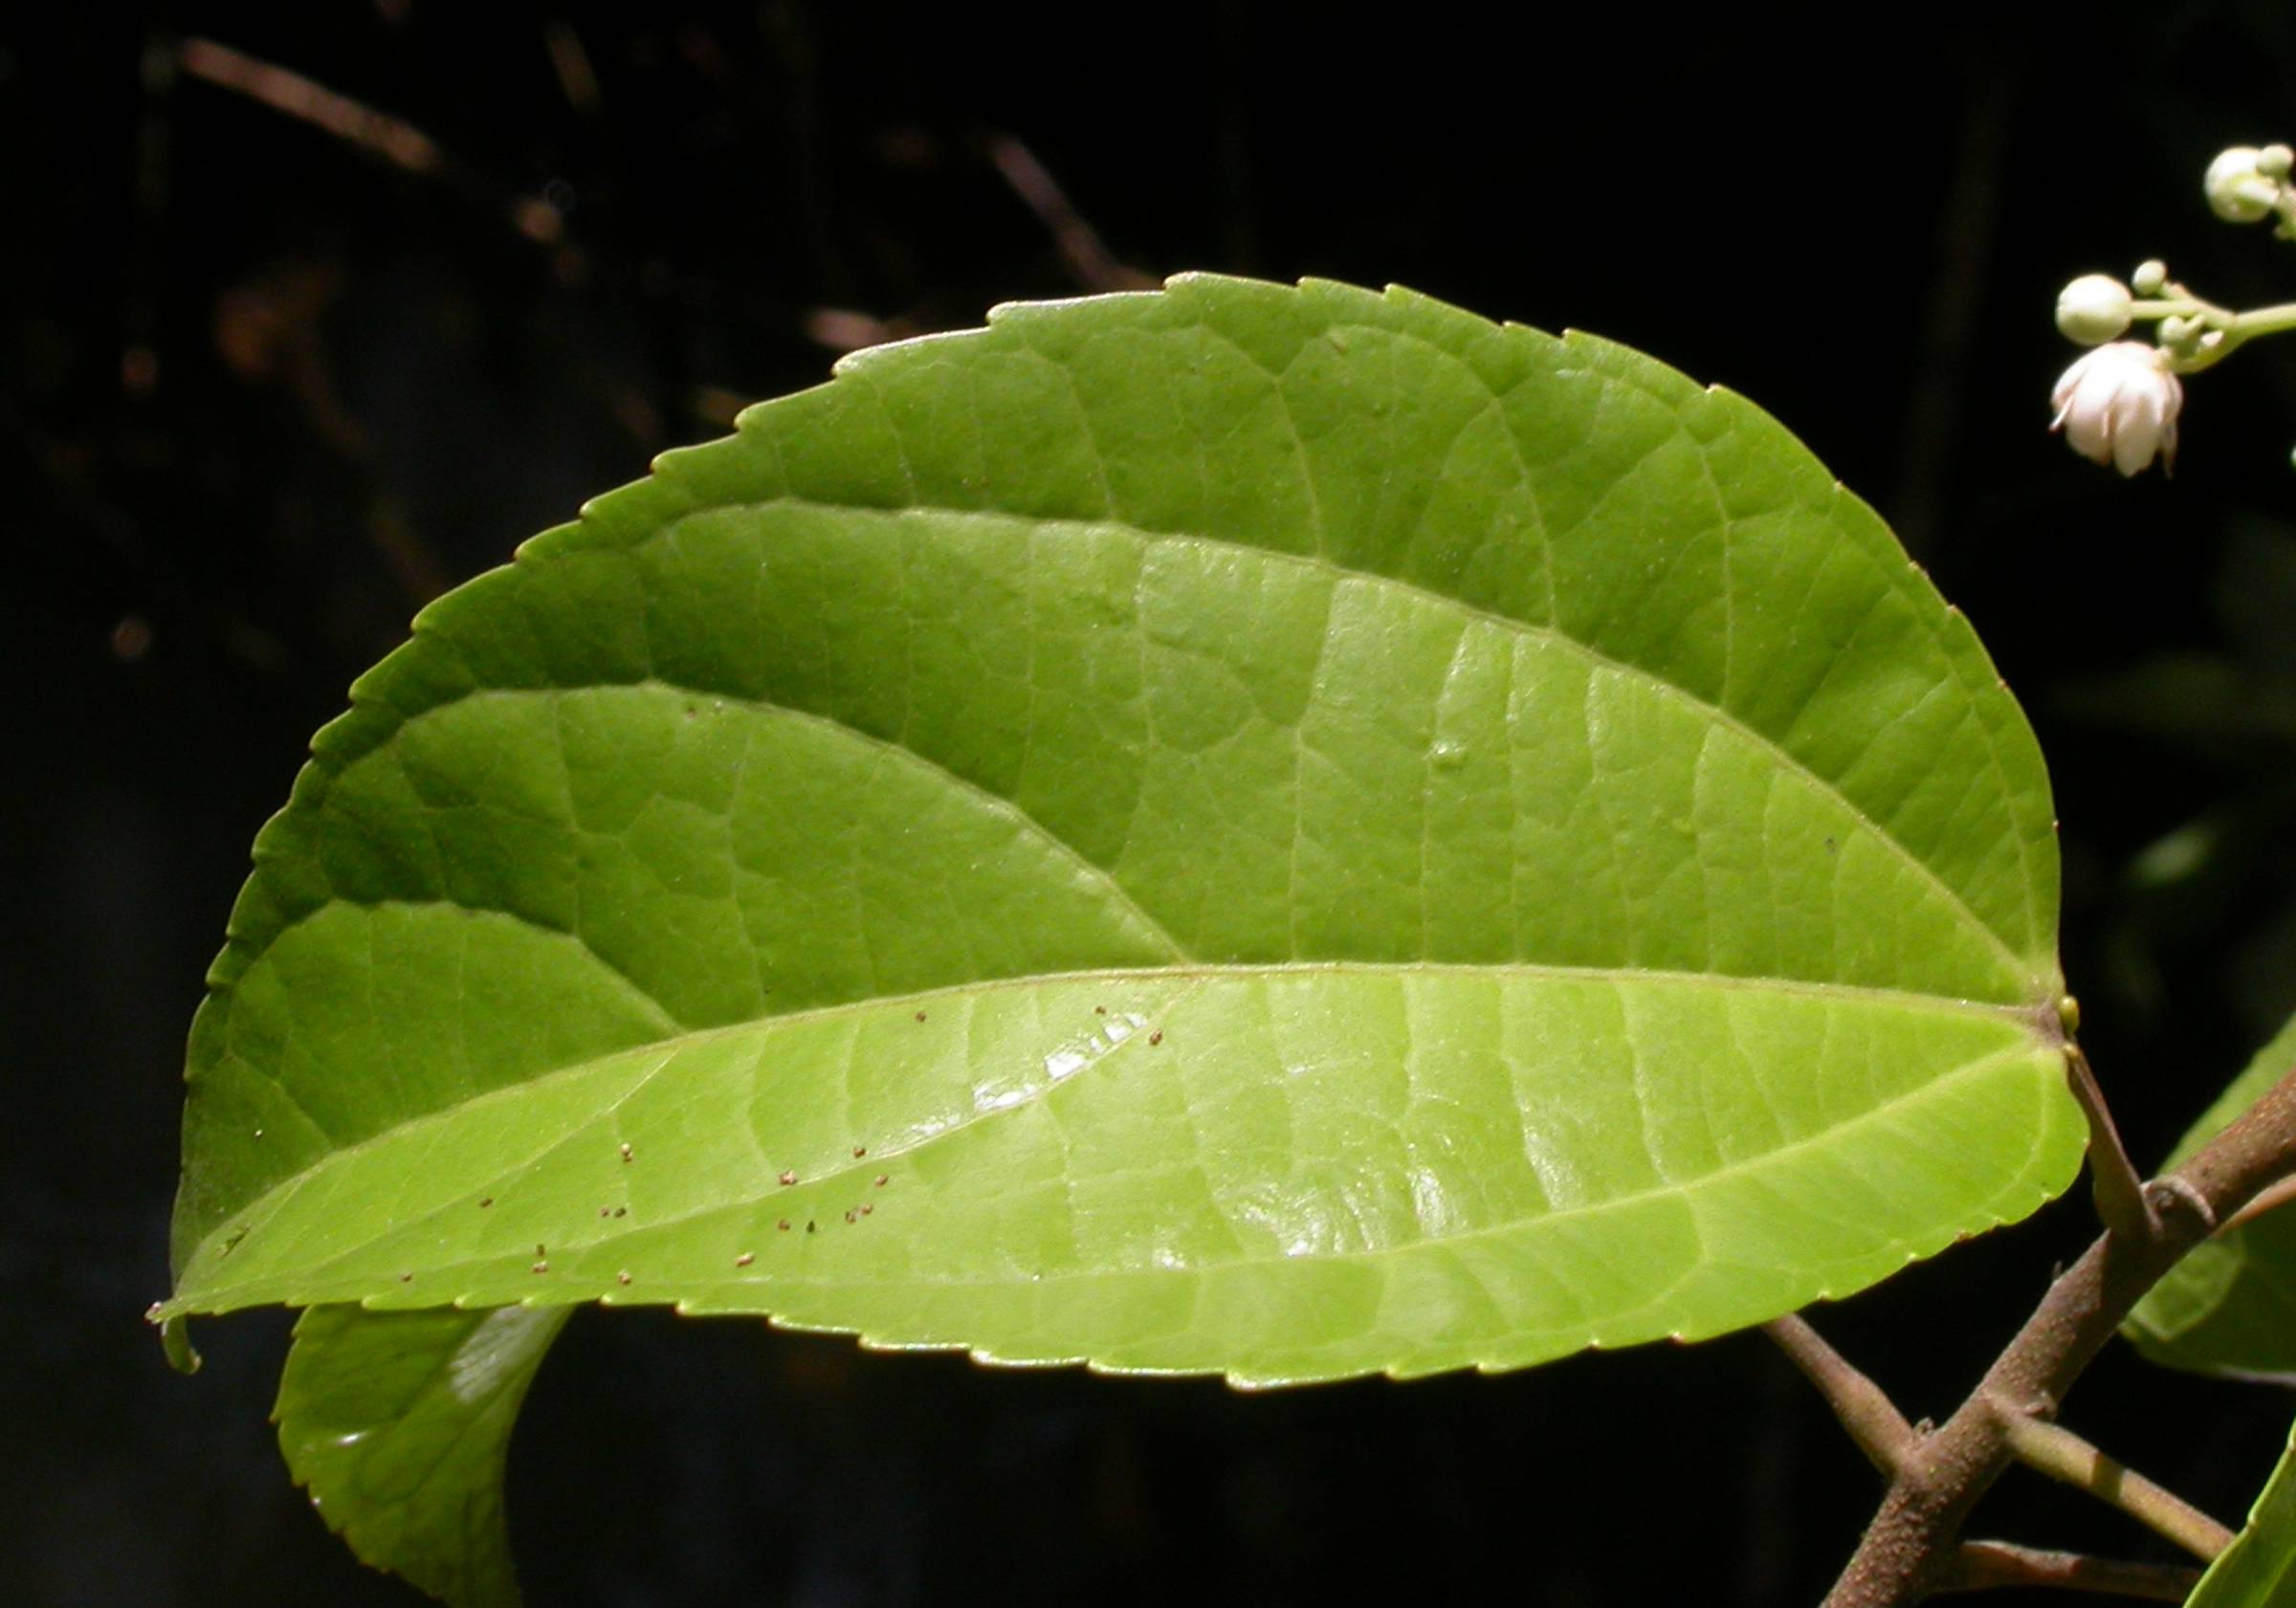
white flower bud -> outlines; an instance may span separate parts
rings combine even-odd
[[[2210,208],[2219,218],[2233,222],[2258,222],[2271,213],[2282,190],[2280,183],[2259,167],[2263,153],[2253,147],[2238,146],[2225,149],[2211,162],[2204,178],[2204,189]]]
[[[2074,279],[2064,288],[2058,299],[2055,317],[2060,331],[2075,342],[2090,346],[2113,340],[2128,329],[2131,316],[2131,293],[2126,285],[2107,275],[2091,274]]]
[[[2285,180],[2296,167],[2296,149],[2285,143],[2275,143],[2263,147],[2258,152],[2256,164],[2258,171],[2266,177]]]
[[[2148,259],[2137,267],[2130,278],[2130,286],[2135,295],[2147,297],[2158,297],[2166,287],[2168,273],[2166,263],[2157,258]]]
[[[2058,382],[2051,398],[2058,411],[2051,430],[2063,429],[2073,450],[2100,465],[2110,463],[2125,476],[2136,474],[2159,455],[2166,470],[2172,467],[2176,444],[2176,423],[2182,401],[2182,383],[2167,366],[2166,355],[2156,348],[2134,341],[2100,345],[2075,362]]]

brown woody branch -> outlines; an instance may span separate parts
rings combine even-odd
[[[2066,1589],[2160,1601],[2184,1602],[2197,1583],[2201,1572],[2185,1566],[2138,1563],[2023,1547],[1997,1541],[1974,1541],[1962,1543],[1937,1590],[1941,1593],[2020,1587]]]
[[[2138,1232],[2124,1226],[2109,1229],[2060,1278],[1969,1398],[1943,1426],[1917,1440],[1893,1477],[1881,1509],[1829,1596],[1824,1608],[1901,1608],[1954,1586],[1964,1568],[1959,1536],[1977,1501],[2013,1460],[2008,1416],[2051,1419],[2067,1392],[2143,1295],[2187,1252],[2265,1190],[2296,1173],[2296,1072],[2291,1072],[2179,1169],[2146,1186],[2150,1226]]]

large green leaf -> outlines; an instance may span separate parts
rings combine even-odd
[[[2287,1608],[2296,1602],[2296,1434],[2252,1509],[2245,1526],[2228,1548],[2212,1564],[2187,1602],[2187,1608]]]
[[[2125,1333],[2149,1357],[2166,1364],[2205,1373],[2296,1379],[2296,1208],[2285,1208],[2225,1230],[2195,1249],[2148,1293],[2126,1324]],[[2296,1020],[2291,1020],[2257,1055],[2178,1143],[2167,1165],[2178,1165],[2260,1098],[2296,1065]]]
[[[501,1487],[510,1432],[534,1373],[572,1309],[511,1307],[477,1312],[445,1309],[379,1313],[340,1307],[314,1308],[299,1319],[275,1414],[289,1468],[329,1524],[368,1562],[397,1572],[430,1594],[459,1603],[515,1603],[518,1595],[501,1505]]]
[[[2063,1082],[2051,805],[2032,736],[1976,642],[1869,512],[1757,408],[1605,341],[1490,324],[1411,294],[1188,276],[1160,293],[1002,309],[987,330],[859,353],[824,387],[750,410],[734,439],[682,452],[423,614],[414,640],[364,678],[268,828],[193,1035],[172,1314],[252,1304],[658,1301],[1000,1357],[1275,1381],[1526,1363],[1588,1345],[1711,1334],[1855,1289],[2062,1190],[2078,1166],[2083,1128]]]

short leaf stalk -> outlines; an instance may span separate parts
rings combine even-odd
[[[2018,1461],[2038,1471],[2086,1491],[2113,1505],[2205,1562],[2212,1561],[2233,1541],[2233,1531],[2144,1476],[2119,1463],[2073,1432],[2042,1417],[2008,1404],[1998,1404],[2009,1448]]]
[[[2049,1416],[2144,1294],[2184,1255],[2249,1203],[2296,1173],[2296,1071],[2289,1073],[2175,1172],[2146,1185],[2143,1227],[2127,1222],[2110,1227],[2053,1283],[2041,1304],[1955,1414],[1931,1434],[1915,1436],[1893,1472],[1880,1509],[1824,1603],[1826,1608],[1901,1608],[1944,1591],[2012,1582],[1997,1577],[2003,1558],[1983,1553],[1995,1577],[1973,1583],[1960,1533],[1980,1498],[2010,1465],[2041,1445],[2046,1436],[2022,1428]],[[2187,1508],[2207,1529],[2191,1526],[2179,1540],[2207,1556],[2228,1532]],[[2061,1440],[2039,1454],[2075,1466]],[[2077,1484],[2098,1490],[2100,1469],[2094,1463]],[[2125,1495],[2133,1477],[2123,1470],[2117,1487]],[[2029,1403],[2023,1411],[2004,1411],[2003,1403]]]
[[[2150,1239],[2158,1233],[2158,1216],[2148,1197],[2141,1176],[2127,1153],[2092,1068],[2076,1042],[2068,1040],[2065,1048],[2069,1083],[2089,1128],[2088,1155],[2094,1201],[2104,1226],[2129,1237]]]

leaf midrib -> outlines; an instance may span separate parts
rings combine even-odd
[[[1762,1171],[1816,1146],[1841,1143],[1843,1134],[1884,1122],[1902,1108],[1924,1101],[1946,1089],[2031,1054],[2036,1045],[2012,1046],[1970,1061],[1827,1127],[1679,1181],[1663,1181],[1621,1195],[1401,1244],[1344,1251],[1199,1262],[1181,1268],[1141,1267],[1072,1269],[1030,1278],[1029,1284],[1164,1274],[1198,1276],[1239,1268],[1334,1262],[1356,1263],[1375,1258],[1428,1253],[1506,1234],[1628,1209],[1658,1200],[1681,1199],[1696,1217],[1693,1198],[1731,1178]],[[706,1289],[769,1289],[776,1285],[798,1285],[820,1289],[925,1283],[950,1289],[1004,1285],[1009,1279],[924,1276],[912,1271],[894,1279],[811,1279],[777,1275],[756,1282],[718,1281]],[[677,1228],[718,1212],[751,1207],[755,1202],[744,1198],[631,1227],[624,1235],[646,1235]],[[887,1150],[872,1157],[872,1164],[943,1140],[998,1112],[982,1112],[902,1150]],[[378,1240],[370,1238],[306,1270],[301,1278],[312,1283],[325,1276],[325,1268],[371,1253]],[[425,1265],[424,1274],[432,1277],[502,1262],[502,1255]],[[529,1167],[572,1137],[566,1134],[494,1178],[498,1179]],[[683,1304],[693,1296],[666,1297],[658,1302],[619,1288],[611,1291],[617,1304]],[[178,1295],[166,1305],[164,1313],[230,1310]],[[565,1253],[589,1253],[615,1243],[615,1238],[565,1243]],[[2026,1159],[2010,1182],[2020,1183],[2041,1144],[2042,1129],[2037,1126],[2030,1136]],[[597,1114],[607,1114],[661,1070],[658,1065]],[[395,1230],[414,1227],[449,1210],[443,1202],[416,1219],[389,1225]],[[1098,1059],[1094,1068],[1107,1064],[1147,1035],[1137,1033]],[[867,1169],[832,1168],[808,1183],[825,1183]],[[597,1293],[565,1294],[564,1305],[597,1300]],[[293,1282],[290,1275],[278,1274],[254,1284]],[[1897,1249],[1912,1249],[1901,1239],[1891,1240]],[[458,1297],[431,1305],[461,1304]],[[281,1187],[293,1190],[299,1178]]]
[[[846,1016],[901,1011],[943,1000],[1027,989],[1093,983],[1200,982],[1322,976],[1518,978],[1569,982],[1653,985],[1664,988],[1735,991],[1872,1003],[2023,1024],[2042,1044],[2050,1025],[2033,1008],[1852,984],[1623,967],[1571,966],[1531,962],[1385,962],[1350,960],[1221,965],[1202,963],[1032,974],[830,1003],[693,1030],[629,1045],[406,1119],[353,1143],[332,1149],[319,1161],[282,1178],[202,1237],[202,1249],[244,1223],[252,1228],[282,1209],[293,1193],[336,1162],[392,1142],[411,1129],[447,1120],[455,1113],[528,1098],[540,1085],[591,1073],[602,1061],[659,1054],[663,1060],[617,1098],[617,1105],[650,1081],[673,1056],[717,1041]],[[995,1113],[978,1112],[933,1136],[941,1137]],[[1110,1051],[1112,1056],[1146,1034],[1140,1032]],[[535,1155],[545,1155],[563,1140],[555,1140]]]

